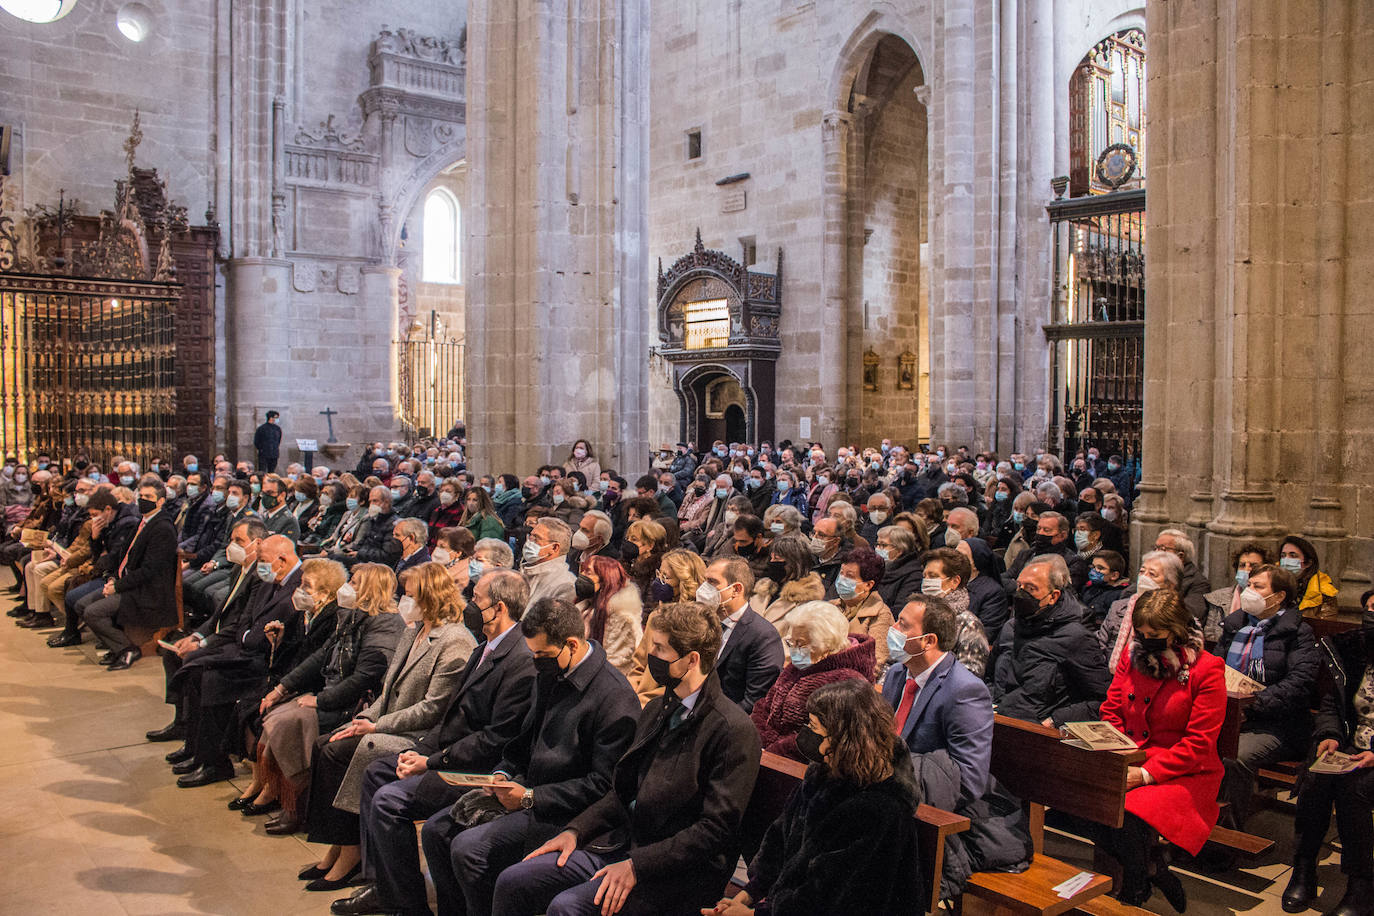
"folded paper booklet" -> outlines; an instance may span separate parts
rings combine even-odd
[[[514,784],[502,776],[491,774],[483,774],[465,773],[450,771],[439,771],[438,775],[448,784],[460,787],[506,787]]]
[[[1242,697],[1250,697],[1265,689],[1264,684],[1243,674],[1229,665],[1223,667],[1227,693]]]
[[[156,639],[156,644],[161,647],[174,652],[176,651],[176,646],[172,643],[164,639]]]
[[[1342,774],[1352,772],[1359,767],[1353,762],[1353,756],[1337,751],[1328,751],[1317,759],[1309,768],[1311,772],[1322,774]]]
[[[1063,730],[1069,739],[1066,743],[1092,750],[1135,750],[1137,746],[1135,742],[1109,723],[1101,721],[1065,723]]]
[[[39,529],[21,529],[20,534],[20,539],[23,546],[34,550],[41,549],[47,545],[48,539],[48,535],[46,531]]]

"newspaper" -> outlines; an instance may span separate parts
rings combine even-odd
[[[1352,772],[1359,767],[1352,756],[1338,751],[1328,751],[1317,759],[1309,768],[1310,772],[1322,774],[1342,774]]]
[[[482,774],[464,773],[452,771],[439,771],[438,774],[447,784],[459,787],[477,787],[494,788],[515,785],[504,777],[493,774]]]
[[[1077,722],[1066,723],[1063,727],[1063,731],[1069,739],[1066,743],[1073,746],[1093,750],[1134,750],[1138,747],[1135,742],[1109,723],[1101,721]]]
[[[1229,694],[1241,697],[1252,697],[1266,688],[1264,684],[1247,676],[1229,665],[1225,665],[1224,669],[1226,689]]]

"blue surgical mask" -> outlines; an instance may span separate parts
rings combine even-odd
[[[199,485],[195,484],[187,484],[187,497],[193,499],[200,495],[201,490]]]
[[[294,497],[297,502],[306,502],[309,498],[305,492],[299,491],[294,492]]]
[[[836,592],[839,597],[844,600],[851,600],[856,596],[857,590],[857,583],[853,580],[846,576],[841,575],[836,578],[835,583]]]
[[[241,497],[237,494],[228,494],[225,499],[226,505],[232,510],[237,510],[241,503]]]
[[[211,502],[216,505],[218,505],[225,502],[226,495],[224,491],[218,490],[212,490],[210,496]]]
[[[724,499],[728,496],[729,490],[725,488],[719,488],[719,487],[715,489],[715,494],[716,498],[720,499]]]
[[[271,567],[270,563],[263,561],[259,561],[256,565],[256,573],[261,580],[267,583],[274,581],[275,576]]]
[[[478,560],[474,558],[469,560],[468,569],[469,579],[475,583],[481,576],[483,572],[483,564]]]
[[[193,462],[185,466],[186,473],[194,473],[198,471],[198,463]]]
[[[999,490],[995,492],[995,500],[998,502],[1006,501],[1010,495],[1007,491]]]
[[[1025,466],[1023,462],[1016,462],[1012,465],[1016,471],[1023,471]]]
[[[912,655],[905,649],[909,638],[894,626],[888,629],[886,640],[891,664],[897,665],[904,664]]]
[[[1014,523],[1019,526],[1024,523],[1025,517],[1024,513],[1016,510],[1012,510],[1011,517]]]
[[[506,492],[506,488],[504,483],[498,482],[493,487],[494,494],[498,495],[502,494]]]
[[[1290,557],[1280,557],[1278,565],[1283,569],[1294,575],[1300,574],[1303,564],[1301,559]]]
[[[785,529],[784,523],[778,522],[772,522],[769,527],[770,533],[775,535],[783,533]]]
[[[874,549],[877,556],[886,562],[890,559],[890,550],[885,547],[878,547]]]
[[[1074,538],[1077,549],[1081,551],[1086,549],[1089,544],[1089,532],[1079,530],[1074,532]]]
[[[792,647],[789,651],[789,657],[791,662],[796,668],[801,669],[809,668],[813,663],[811,653],[809,647]]]
[[[776,487],[779,492],[784,493],[790,489],[790,482],[783,480],[779,480]]]
[[[391,492],[393,500],[398,500],[402,499],[403,495],[403,491],[399,488],[391,488]]]
[[[359,497],[346,497],[346,508],[351,511],[357,509],[360,503]]]
[[[1235,579],[1237,586],[1243,589],[1248,585],[1250,575],[1248,570],[1236,570]]]

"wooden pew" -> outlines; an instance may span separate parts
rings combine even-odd
[[[793,791],[799,786],[805,774],[806,764],[765,751],[761,755],[759,775],[742,821],[742,847],[746,862],[753,859],[767,830],[782,812]],[[922,873],[930,892],[930,899],[925,902],[925,910],[933,913],[939,906],[940,876],[943,870],[945,840],[951,835],[969,830],[969,819],[922,803],[918,808],[916,814]],[[725,892],[731,897],[743,888],[732,883]]]
[[[1053,888],[1083,871],[1078,867],[1043,854],[1044,809],[1050,807],[1115,828],[1123,825],[1127,769],[1145,761],[1144,751],[1105,752],[1085,750],[1065,743],[1057,729],[995,715],[990,771],[1009,792],[1021,798],[1027,808],[1035,854],[1029,870],[1019,874],[980,871],[971,877],[965,889],[964,911],[1052,915],[1081,910],[1111,889],[1113,879],[1097,872],[1081,891],[1067,900],[1059,897]]]

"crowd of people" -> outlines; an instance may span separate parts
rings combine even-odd
[[[1336,590],[1303,537],[1245,544],[1232,558],[1230,583],[1211,590],[1187,532],[1168,527],[1133,561],[1127,532],[1139,468],[1117,455],[975,454],[965,448],[761,443],[663,444],[632,479],[600,464],[589,441],[524,477],[470,471],[461,437],[416,444],[374,442],[354,469],[276,465],[275,451],[250,461],[154,458],[147,469],[118,456],[103,469],[82,455],[5,459],[0,499],[7,523],[0,558],[14,573],[18,603],[9,615],[59,649],[95,638],[108,671],[131,668],[156,636],[172,721],[146,738],[180,744],[166,757],[180,787],[223,783],[248,764],[252,780],[228,807],[267,821],[269,835],[305,834],[322,854],[299,873],[309,890],[341,892],[332,913],[430,913],[422,855],[442,914],[913,913],[924,910],[913,813],[921,801],[974,817],[979,828],[953,840],[940,892],[955,895],[973,870],[1022,870],[1034,853],[1022,808],[989,773],[995,713],[1052,726],[1099,720],[1115,725],[1146,752],[1130,773],[1123,827],[1081,826],[1123,869],[1116,896],[1138,906],[1158,890],[1180,911],[1187,902],[1167,850],[1199,855],[1218,819],[1243,830],[1261,767],[1343,751],[1355,764],[1342,774],[1303,774],[1297,803],[1295,868],[1283,904],[1295,913],[1316,898],[1316,861],[1334,809],[1348,883],[1340,915],[1374,913],[1374,591],[1363,597],[1364,626],[1318,641],[1307,618],[1334,616]],[[740,828],[764,750],[808,763],[806,778],[749,862],[745,889],[721,898],[741,856]],[[1227,703],[1226,669],[1256,682],[1233,759],[1216,752]]]

